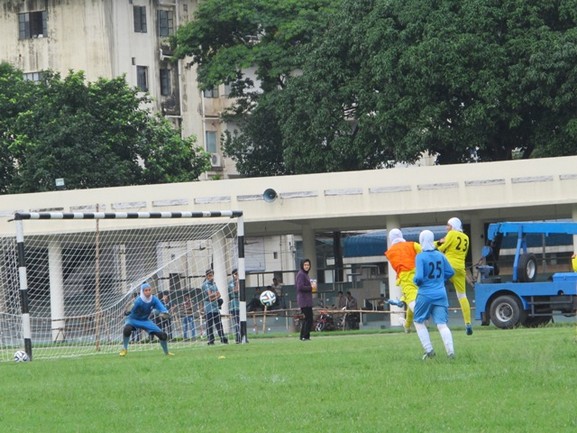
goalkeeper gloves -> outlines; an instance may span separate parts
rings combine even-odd
[[[170,318],[170,314],[168,313],[163,313],[159,314],[159,316],[161,319],[168,319]]]

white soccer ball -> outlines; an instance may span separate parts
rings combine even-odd
[[[265,290],[267,291],[262,292],[260,296],[260,302],[265,306],[269,307],[273,305],[275,303],[276,299],[276,294],[269,290]]]
[[[30,359],[28,355],[25,351],[21,350],[19,350],[14,353],[14,361],[17,362],[26,362],[30,361]]]

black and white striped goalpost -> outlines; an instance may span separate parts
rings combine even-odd
[[[22,320],[22,327],[25,351],[32,361],[32,346],[27,277],[23,220],[63,220],[120,219],[155,219],[198,218],[211,218],[224,217],[237,218],[238,261],[241,341],[244,343],[248,342],[246,320],[247,320],[246,307],[245,276],[244,241],[244,227],[243,212],[239,210],[223,210],[219,211],[197,211],[175,212],[72,212],[68,213],[62,212],[16,212],[13,219],[16,225],[16,233],[20,297]]]

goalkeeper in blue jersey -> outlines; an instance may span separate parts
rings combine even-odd
[[[433,232],[425,230],[420,233],[419,240],[422,250],[415,258],[415,274],[414,281],[418,288],[414,312],[414,324],[419,338],[425,352],[423,357],[424,361],[435,356],[429,333],[424,321],[431,317],[436,324],[444,344],[446,352],[449,358],[454,358],[454,350],[452,334],[447,325],[448,319],[448,309],[449,305],[445,282],[454,275],[454,271],[446,257],[440,252],[435,249]]]
[[[167,341],[168,337],[166,333],[161,330],[153,321],[149,319],[153,310],[155,310],[160,313],[160,317],[169,318],[169,313],[165,306],[157,297],[152,295],[152,287],[147,283],[142,283],[140,290],[140,296],[136,298],[132,308],[126,312],[125,326],[123,332],[123,348],[120,352],[120,356],[126,356],[128,350],[128,346],[131,334],[136,329],[141,329],[158,338],[165,355],[174,355],[168,349]]]

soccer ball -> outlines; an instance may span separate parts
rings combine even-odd
[[[17,362],[28,362],[30,359],[28,355],[25,351],[21,350],[19,350],[14,353],[14,361]]]
[[[275,303],[276,299],[276,294],[269,290],[265,290],[267,291],[262,292],[260,296],[260,301],[262,305],[269,307],[273,305]]]

